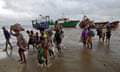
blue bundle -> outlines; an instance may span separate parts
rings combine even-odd
[[[48,22],[40,22],[42,23],[37,23],[33,25],[34,28],[39,30],[44,29],[48,29],[49,27],[49,26]]]

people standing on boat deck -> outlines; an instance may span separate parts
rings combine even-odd
[[[87,40],[88,36],[88,29],[89,28],[85,27],[82,32],[81,37],[81,41],[83,42],[83,46],[86,47]]]
[[[27,47],[27,43],[24,38],[22,34],[21,34],[19,30],[16,29],[16,30],[13,30],[13,26],[11,26],[10,33],[17,38],[17,45],[19,48],[18,52],[19,54],[20,60],[18,60],[22,63],[20,64],[26,63],[26,58],[24,52],[26,51]],[[12,32],[14,31],[15,33]]]
[[[97,34],[99,37],[99,41],[101,41],[102,35],[102,26],[100,24],[97,28]]]
[[[104,42],[106,35],[106,25],[104,24],[101,26],[103,27],[102,30],[102,41]]]
[[[6,27],[2,27],[3,31],[6,41],[6,45],[4,50],[2,51],[7,51],[8,45],[10,46],[10,49],[12,49],[12,46],[10,42],[10,33],[8,32],[9,31],[4,28]]]
[[[95,34],[90,28],[89,26],[88,28],[88,32],[87,35],[88,33],[87,42],[87,46],[88,48],[92,48],[93,44],[92,43],[92,37],[96,36],[95,35]]]

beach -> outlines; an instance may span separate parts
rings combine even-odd
[[[47,67],[45,67],[41,65],[38,64],[37,59],[37,50],[32,48],[30,48],[30,50],[25,52],[27,58],[27,62],[26,64],[22,64],[16,60],[20,59],[19,58],[18,53],[18,49],[16,45],[16,41],[15,37],[12,37],[11,41],[13,46],[14,46],[12,52],[9,48],[7,52],[3,52],[2,50],[4,49],[5,45],[5,40],[1,29],[0,32],[0,37],[1,35],[0,42],[0,72],[120,72],[120,46],[119,48],[120,44],[120,29],[114,30],[116,31],[112,31],[112,35],[111,39],[110,44],[108,44],[105,42],[99,42],[98,36],[96,35],[93,39],[93,47],[92,49],[84,48],[82,42],[79,42],[80,36],[82,29],[78,28],[64,28],[64,37],[62,45],[63,45],[62,53],[60,54],[56,54],[55,58],[51,58],[49,59],[49,63]],[[25,38],[28,39],[28,37],[26,33],[24,31],[23,34],[25,34]],[[96,34],[96,30],[92,30],[95,32]],[[31,29],[33,28],[29,28],[27,29]]]

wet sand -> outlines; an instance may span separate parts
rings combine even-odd
[[[84,48],[81,42],[79,42],[79,39],[81,32],[79,29],[65,29],[65,37],[63,43],[64,49],[63,47],[63,52],[60,54],[58,54],[54,57],[56,58],[50,58],[49,64],[48,67],[44,67],[44,66],[38,64],[36,59],[37,51],[32,48],[28,51],[26,52],[27,58],[27,64],[19,64],[21,63],[16,61],[20,58],[19,57],[17,51],[16,45],[11,53],[10,49],[9,52],[7,53],[2,51],[2,47],[0,50],[0,72],[120,72],[120,52],[119,54],[120,48],[119,49],[120,44],[119,35],[120,35],[118,31],[114,31],[112,37],[110,45],[106,44],[108,43],[99,42],[97,37],[93,38],[93,49]]]

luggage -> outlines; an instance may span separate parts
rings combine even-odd
[[[26,41],[24,40],[20,40],[22,41],[18,41],[17,44],[18,46],[24,50],[26,50],[28,45]]]
[[[48,29],[49,27],[49,26],[48,22],[40,22],[42,23],[37,23],[32,26],[36,29],[42,30],[40,29]]]
[[[89,35],[94,37],[95,35],[94,31],[89,31]]]
[[[24,31],[24,28],[19,24],[17,23],[11,26],[11,30],[16,31],[16,30],[19,31]]]

